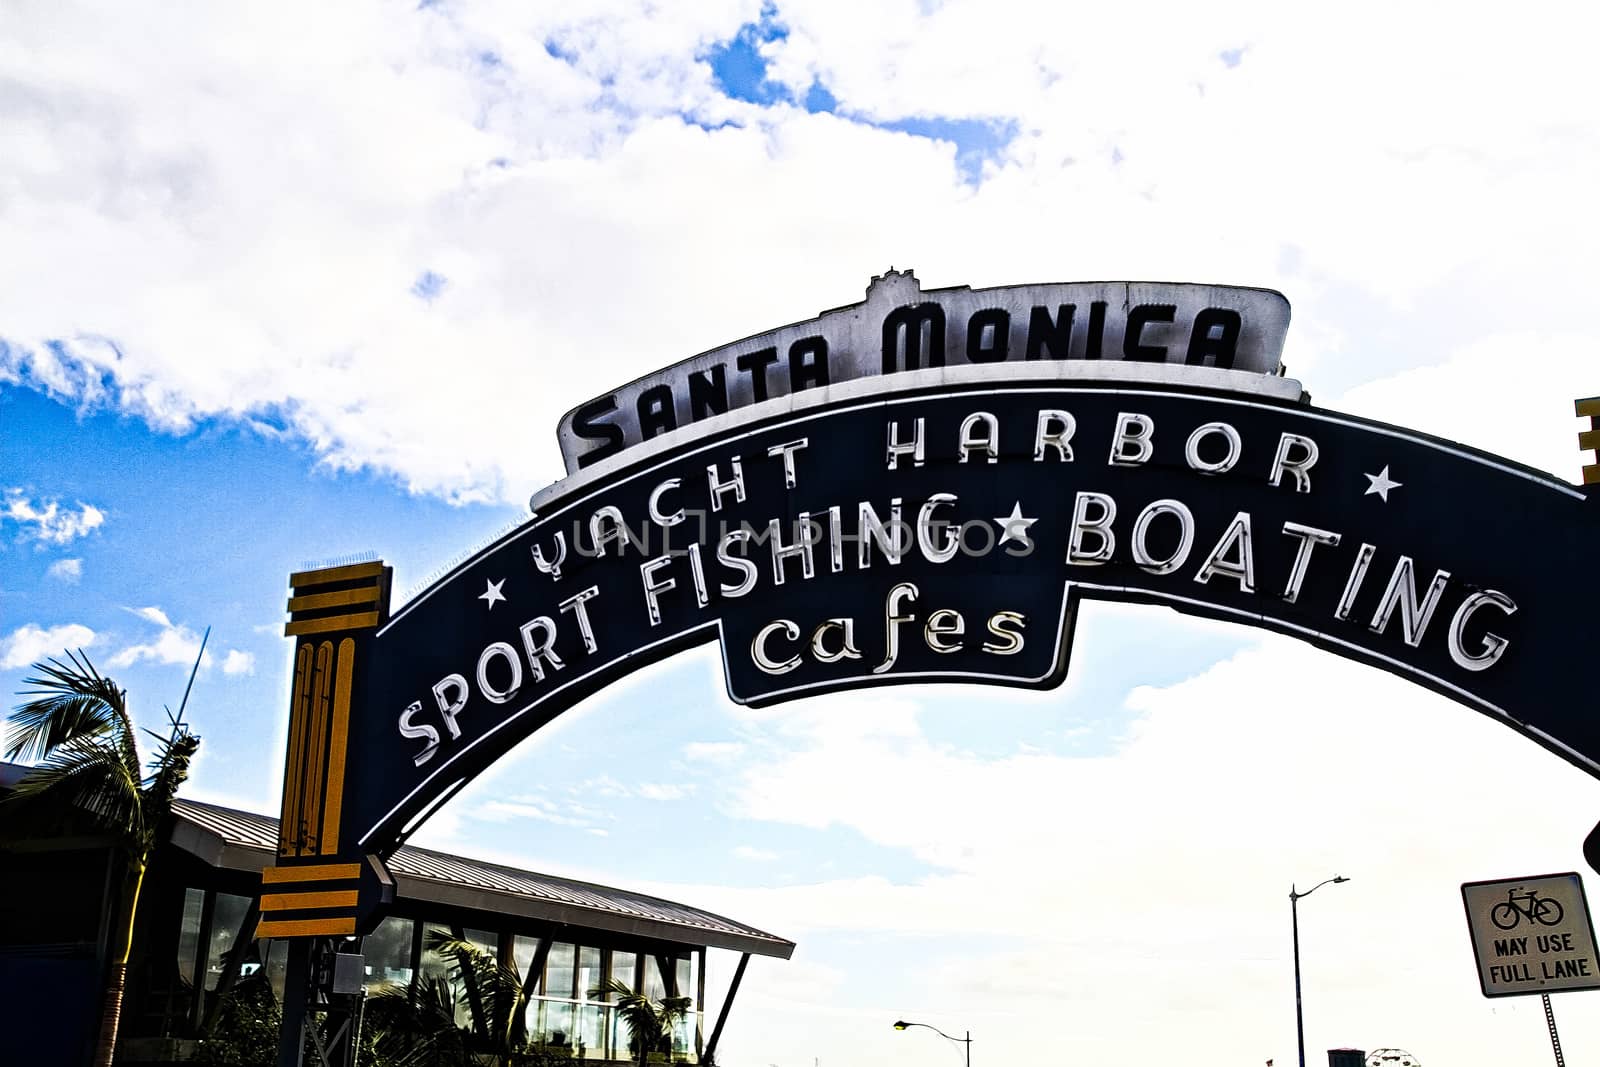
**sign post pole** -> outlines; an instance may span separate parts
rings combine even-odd
[[[297,938],[289,940],[286,968],[277,1067],[302,1067],[308,1002],[310,997],[311,939]]]
[[[1297,907],[1298,897],[1292,887],[1290,896],[1292,920],[1297,1034],[1298,1062],[1299,1067],[1305,1067],[1305,1059],[1300,966],[1299,949]]]
[[[1542,1002],[1551,1040],[1557,1067],[1564,1067],[1564,1060],[1550,998],[1548,993],[1542,995]]]

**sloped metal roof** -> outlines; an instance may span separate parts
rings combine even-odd
[[[404,845],[386,863],[395,878],[398,900],[463,907],[615,932],[788,959],[796,946],[789,941],[701,909],[639,893],[490,863]],[[238,870],[259,870],[276,861],[278,842],[277,818],[179,798],[172,804],[176,820],[171,837],[175,844],[212,865]]]

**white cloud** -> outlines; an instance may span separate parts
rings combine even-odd
[[[127,608],[128,611],[147,621],[164,628],[171,628],[172,624],[169,618],[161,608],[153,606],[138,608]]]
[[[581,787],[582,791],[603,797],[612,798],[626,797],[631,795],[631,790],[621,782],[608,775],[602,775],[584,782]]]
[[[89,647],[94,644],[97,636],[89,627],[79,624],[67,624],[46,628],[33,624],[25,624],[0,641],[0,669],[8,670],[26,667],[47,658],[59,658],[66,651]]]
[[[32,500],[21,488],[7,488],[4,493],[4,506],[0,513],[0,526],[8,521],[17,527],[19,540],[62,546],[87,535],[103,525],[106,516],[100,509],[80,501],[75,509],[62,506],[58,500]],[[0,372],[3,372],[4,351],[0,349]]]
[[[772,861],[778,859],[778,853],[768,850],[740,844],[733,849],[733,855],[741,859],[762,862]]]
[[[703,762],[721,765],[736,761],[744,753],[744,746],[737,742],[691,742],[683,746],[682,751],[685,759],[696,762]]]
[[[660,7],[622,0],[577,9],[348,5],[311,45],[292,24],[232,5],[152,15],[48,5],[8,27],[0,174],[14,201],[0,239],[29,253],[0,264],[0,375],[85,403],[113,405],[171,430],[214,416],[283,427],[336,467],[390,471],[417,492],[515,502],[558,471],[554,448],[526,448],[527,427],[552,427],[564,408],[656,365],[857,298],[868,276],[891,264],[916,267],[930,285],[1118,276],[1187,278],[1279,286],[1297,304],[1291,363],[1298,372],[1438,360],[1440,340],[1414,328],[1370,331],[1372,317],[1400,313],[1488,336],[1530,321],[1592,353],[1600,340],[1582,312],[1596,270],[1570,229],[1600,175],[1600,151],[1582,106],[1598,89],[1579,34],[1549,34],[1564,9],[1535,3],[1515,20],[1435,20],[1373,6],[1342,20],[1301,19],[1259,2],[1082,10],[1022,3],[861,6],[799,0],[778,7],[789,37],[766,45],[775,78],[802,90],[818,77],[857,119],[995,118],[1015,123],[1016,135],[976,190],[958,177],[952,145],[785,106],[761,108],[722,96],[701,56],[759,14],[754,1]],[[438,351],[466,353],[441,374]]]
[[[252,653],[236,649],[229,649],[224,657],[221,669],[225,675],[249,675],[254,673],[255,663],[255,658]]]
[[[663,783],[643,783],[636,787],[636,794],[643,799],[655,801],[668,801],[682,799],[693,794],[695,790],[693,784]]]
[[[149,661],[159,664],[192,667],[200,655],[202,636],[185,625],[173,623],[164,611],[155,605],[139,608],[125,608],[131,613],[159,627],[160,631],[152,641],[125,646],[109,659],[111,667],[124,667],[143,661]],[[200,664],[202,670],[210,669],[213,658],[211,652],[206,652]]]
[[[541,799],[529,797],[514,801],[502,800],[490,800],[472,810],[472,815],[482,820],[500,822],[517,818],[531,819],[566,826],[583,826],[585,821],[561,814],[550,802]]]
[[[52,564],[47,571],[47,575],[52,578],[70,584],[76,584],[81,580],[82,572],[82,558],[63,558]]]
[[[1339,410],[1383,420],[1472,445],[1578,482],[1585,454],[1577,448],[1577,434],[1588,422],[1574,418],[1572,400],[1594,394],[1598,389],[1592,340],[1578,335],[1554,335],[1521,331],[1492,334],[1474,339],[1435,363],[1366,382],[1346,392],[1335,404]],[[1518,373],[1515,369],[1532,359],[1538,373]]]
[[[529,819],[554,825],[584,829],[592,833],[598,829],[594,823],[612,818],[609,814],[596,811],[574,801],[558,802],[539,795],[521,794],[502,799],[494,798],[472,806],[467,812],[474,818],[485,822],[502,823],[516,819]],[[605,831],[601,828],[599,836],[605,836]]]
[[[608,775],[602,775],[583,782],[577,791],[583,794],[615,799],[638,798],[655,801],[666,801],[682,799],[694,793],[694,784],[674,783],[655,783],[645,782],[629,786]]]

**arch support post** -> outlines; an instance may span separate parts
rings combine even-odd
[[[254,938],[287,939],[289,946],[277,1067],[301,1067],[308,1037],[321,1060],[328,1063],[329,1049],[347,1045],[359,1018],[359,989],[343,989],[341,961],[360,960],[338,951],[370,928],[393,897],[393,884],[378,856],[364,855],[345,822],[352,737],[357,735],[373,636],[388,616],[392,569],[376,561],[291,573],[285,636],[294,639],[294,666],[276,863],[263,870]]]

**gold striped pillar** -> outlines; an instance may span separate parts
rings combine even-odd
[[[356,933],[362,863],[308,864],[269,867],[264,870],[260,902],[260,918],[255,937],[262,938],[352,935]]]
[[[1579,432],[1579,449],[1585,451],[1597,452],[1596,458],[1600,460],[1600,396],[1575,400],[1575,415],[1590,418],[1590,428]],[[1585,485],[1600,484],[1600,461],[1583,467],[1583,481]]]
[[[353,843],[340,839],[352,702],[358,662],[373,632],[387,620],[392,569],[376,561],[295,573],[290,576],[289,620],[284,633],[296,641],[277,864],[263,871],[258,937],[332,936],[355,933],[363,862],[350,862]]]

